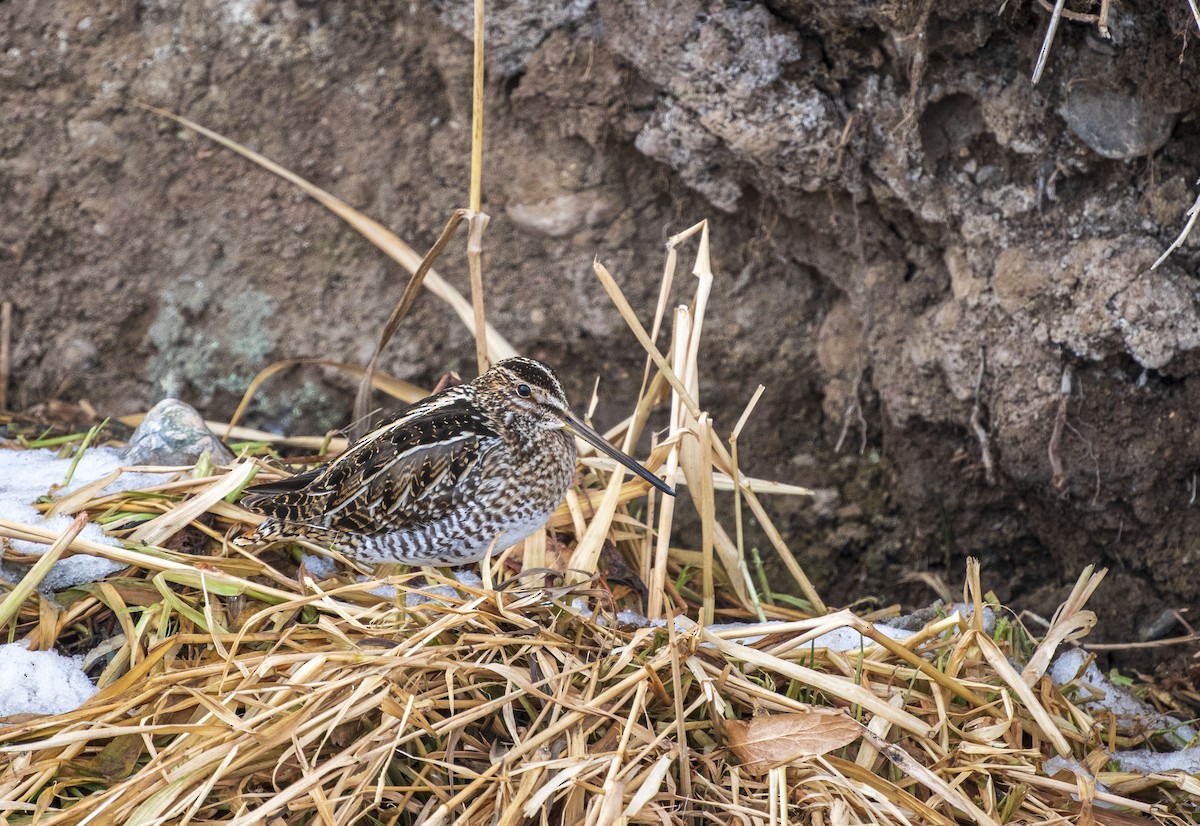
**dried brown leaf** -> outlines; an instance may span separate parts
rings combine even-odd
[[[141,735],[118,735],[112,739],[93,756],[79,759],[69,762],[70,767],[83,776],[103,778],[112,781],[127,779],[136,769],[139,760],[145,749],[145,744]]]
[[[800,758],[821,755],[851,743],[861,734],[861,725],[841,711],[832,709],[812,708],[803,712],[759,716],[748,721],[726,721],[726,727],[730,749],[746,769],[757,774],[765,774],[768,769],[794,762]]]

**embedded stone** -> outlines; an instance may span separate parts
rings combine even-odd
[[[226,465],[234,460],[233,454],[207,427],[202,417],[195,409],[179,400],[167,398],[161,401],[153,407],[131,437],[123,457],[129,465],[187,465],[196,462],[205,451],[210,451],[213,462]]]

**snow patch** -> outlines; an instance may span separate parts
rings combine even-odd
[[[72,462],[70,458],[59,459],[53,450],[0,449],[0,517],[17,522],[61,533],[72,523],[73,516],[59,515],[47,520],[33,505],[39,498],[52,494],[60,498],[115,471],[124,464],[119,448],[96,447],[86,450],[76,466],[70,486],[57,489],[65,480]],[[121,563],[87,555],[76,555],[59,561],[40,585],[41,591],[52,592],[97,580],[124,567]],[[161,484],[168,478],[163,473],[124,473],[101,492],[109,494]],[[80,534],[81,539],[119,547],[121,541],[105,534],[99,525],[89,522]],[[33,542],[11,540],[13,550],[23,553],[41,555],[49,546]],[[25,573],[21,565],[0,564],[0,575],[14,583]]]
[[[52,651],[29,651],[25,643],[0,644],[0,718],[18,714],[56,714],[70,711],[78,707],[97,691],[81,668],[82,657],[66,657]]]

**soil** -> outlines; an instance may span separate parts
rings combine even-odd
[[[1063,20],[1038,84],[1030,82],[1050,15],[1039,2],[910,2],[499,0],[490,4],[484,210],[494,218],[486,234],[489,320],[522,351],[558,367],[576,400],[603,376],[599,424],[616,421],[641,377],[641,353],[591,271],[599,257],[644,318],[655,304],[665,238],[705,217],[711,220],[717,278],[706,331],[704,403],[727,430],[759,382],[769,388],[738,445],[750,472],[819,489],[814,500],[772,498],[771,511],[823,595],[838,605],[869,597],[919,606],[961,582],[966,556],[982,557],[986,583],[1007,604],[1047,617],[1087,563],[1111,569],[1097,600],[1097,639],[1131,641],[1171,610],[1199,620],[1200,326],[1200,231],[1155,270],[1149,266],[1181,231],[1200,170],[1200,34],[1183,1],[1111,4],[1106,37],[1094,18]],[[452,209],[464,205],[470,153],[468,3],[157,2],[20,0],[0,5],[0,296],[15,305],[10,397],[20,406],[85,398],[104,414],[141,412],[166,395],[183,398],[216,419],[229,416],[248,381],[271,360],[312,356],[364,362],[406,274],[293,187],[134,105],[139,100],[178,112],[256,149],[389,225],[418,250],[431,245]],[[423,299],[389,347],[382,368],[430,387],[445,370],[472,371],[473,341],[442,303]],[[337,373],[299,367],[258,395],[252,421],[308,433],[346,424],[352,393]],[[465,255],[455,248],[438,268],[466,293]],[[1141,668],[1149,655],[1124,653],[1116,664]],[[1071,1],[1076,17],[1095,15],[1098,5]]]

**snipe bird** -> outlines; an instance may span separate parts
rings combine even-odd
[[[577,454],[576,434],[668,495],[675,495],[671,487],[607,441],[571,413],[562,384],[548,367],[530,358],[506,358],[468,384],[452,387],[413,405],[348,448],[330,464],[284,480],[250,487],[241,503],[268,517],[253,531],[238,539],[238,545],[299,538],[333,546],[354,560],[443,566],[467,564],[510,546],[542,527],[560,503],[573,479]]]

